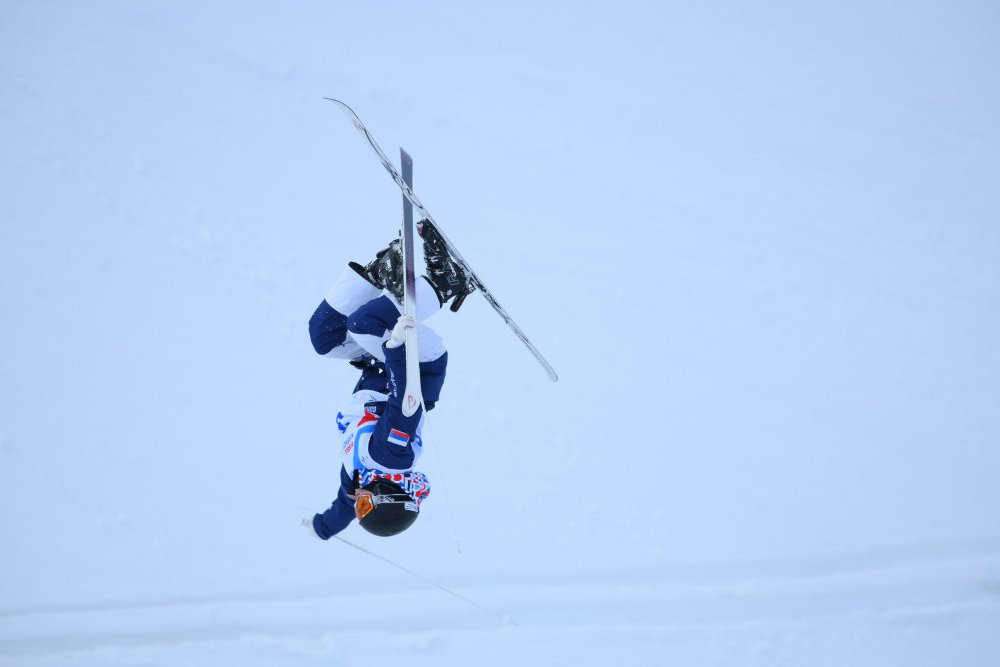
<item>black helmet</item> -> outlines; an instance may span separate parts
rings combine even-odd
[[[355,511],[361,526],[370,533],[380,536],[393,536],[407,529],[416,519],[419,513],[419,504],[397,484],[385,479],[377,478],[361,488],[370,492],[372,496],[364,495],[358,496],[355,505]]]

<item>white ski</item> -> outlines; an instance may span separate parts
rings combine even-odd
[[[475,287],[506,323],[541,365],[553,382],[558,381],[558,376],[553,368],[530,341],[483,283],[478,275],[461,255],[447,237],[440,226],[423,205],[413,191],[411,185],[406,182],[374,139],[356,113],[344,102],[331,98],[324,98],[337,104],[347,116],[355,127],[367,141],[384,167],[402,191],[404,197],[421,216],[431,221],[445,242],[454,261],[459,264]]]
[[[404,314],[416,320],[417,316],[414,239],[413,209],[409,200],[403,197],[402,243],[404,267]],[[422,394],[419,361],[418,336],[416,328],[406,329],[405,349],[406,359],[406,380],[402,408],[403,415],[407,417],[412,416],[422,403]],[[404,182],[412,188],[413,159],[400,147],[402,174]]]

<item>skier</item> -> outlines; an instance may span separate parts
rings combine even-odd
[[[323,541],[342,531],[355,517],[367,531],[380,536],[392,536],[408,528],[418,517],[420,505],[431,491],[426,475],[414,469],[423,447],[421,433],[424,416],[422,407],[409,417],[403,416],[402,399],[406,383],[405,342],[406,329],[415,327],[418,339],[422,396],[427,410],[432,410],[440,396],[449,355],[439,335],[422,322],[454,298],[453,311],[474,289],[461,267],[453,262],[438,231],[426,219],[416,225],[423,242],[427,273],[416,281],[417,318],[402,315],[403,284],[400,240],[394,240],[366,266],[351,261],[309,321],[310,338],[317,354],[344,359],[362,371],[351,397],[337,415],[337,426],[342,439],[342,462],[339,491],[330,508],[303,522]]]

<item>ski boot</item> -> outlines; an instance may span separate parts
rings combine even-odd
[[[468,295],[474,292],[475,288],[462,267],[452,259],[444,239],[429,220],[425,219],[417,223],[418,234],[422,237],[427,271],[426,278],[435,290],[442,306],[450,299],[455,298],[449,310],[456,313]]]
[[[400,239],[395,239],[384,249],[377,253],[376,257],[368,265],[363,266],[356,262],[349,262],[350,268],[375,287],[387,290],[401,303],[403,298],[403,263],[401,251],[401,243]]]

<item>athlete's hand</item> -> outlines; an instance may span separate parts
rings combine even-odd
[[[404,344],[406,336],[407,329],[415,328],[416,324],[413,317],[405,315],[401,315],[393,329],[390,339],[386,343],[386,347],[391,349],[400,347]]]

